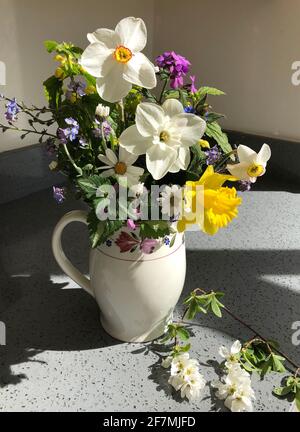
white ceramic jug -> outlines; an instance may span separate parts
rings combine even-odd
[[[167,239],[145,244],[140,241],[137,235],[125,228],[116,233],[104,244],[90,252],[90,279],[87,278],[74,267],[63,252],[61,241],[61,235],[64,228],[71,222],[81,222],[87,225],[87,213],[83,211],[72,211],[64,216],[57,225],[53,234],[52,244],[54,256],[63,271],[78,284],[96,299],[101,311],[101,323],[106,332],[118,340],[129,342],[144,342],[153,340],[163,335],[172,317],[173,311],[180,297],[184,285],[186,270],[186,256],[184,236],[177,233],[174,245],[170,247]]]

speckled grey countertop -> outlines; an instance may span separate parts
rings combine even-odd
[[[147,345],[125,344],[112,339],[100,328],[98,307],[92,299],[61,273],[52,256],[50,242],[52,230],[63,213],[80,206],[74,201],[58,207],[53,201],[49,190],[0,206],[1,240],[0,285],[0,320],[7,325],[7,346],[0,346],[0,411],[214,411],[223,409],[222,403],[213,398],[208,385],[202,401],[192,404],[174,397],[159,366],[159,358]],[[300,363],[300,347],[292,345],[292,323],[300,320],[300,195],[283,192],[250,192],[245,195],[239,218],[226,230],[211,238],[198,233],[188,233],[187,238],[188,269],[184,295],[198,286],[225,291],[224,302],[267,337],[278,340],[291,357]],[[249,334],[227,316],[223,319],[204,317],[193,326],[193,357],[200,359],[202,373],[209,382],[217,378],[216,364],[218,347],[223,343],[228,345],[237,338],[249,338]],[[275,374],[262,383],[256,376],[253,381],[256,393],[255,411],[288,411],[289,404],[271,396],[273,383],[279,384],[282,376]],[[86,230],[75,225],[67,228],[65,235],[69,256],[82,271],[87,272],[88,241]]]

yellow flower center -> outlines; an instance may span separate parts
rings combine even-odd
[[[120,175],[124,175],[126,173],[127,169],[127,167],[125,163],[123,162],[119,162],[115,165],[114,169],[116,174]]]
[[[127,63],[132,57],[133,56],[131,50],[128,48],[121,45],[117,47],[114,53],[114,56],[117,61],[121,63]]]
[[[167,142],[170,138],[170,136],[168,132],[166,131],[162,131],[160,134],[160,141]]]
[[[247,174],[251,177],[257,177],[261,176],[264,172],[264,167],[261,165],[254,163],[251,165],[250,165],[247,171]]]

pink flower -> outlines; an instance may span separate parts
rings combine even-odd
[[[133,230],[137,229],[136,228],[136,225],[134,221],[132,219],[128,219],[127,221],[127,225],[128,229]]]
[[[141,249],[143,253],[148,254],[149,254],[153,253],[155,248],[157,244],[157,241],[153,239],[147,239],[147,238],[143,240],[140,245],[140,249]]]
[[[138,240],[134,238],[126,232],[122,231],[120,235],[116,241],[115,240],[116,245],[120,248],[121,253],[123,253],[131,251],[136,246],[139,244],[139,240]]]

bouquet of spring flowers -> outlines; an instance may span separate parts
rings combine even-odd
[[[88,220],[90,236],[93,247],[108,241],[111,235],[125,225],[134,230],[138,227],[141,241],[166,238],[172,247],[171,237],[195,224],[205,233],[213,236],[221,228],[226,227],[237,215],[241,200],[236,190],[247,190],[256,179],[264,174],[271,150],[265,143],[258,154],[243,144],[233,150],[218,122],[224,116],[213,111],[209,101],[210,96],[223,95],[223,91],[207,86],[197,87],[196,77],[189,75],[190,63],[186,58],[172,51],[164,53],[156,58],[154,64],[142,53],[147,41],[146,24],[139,18],[128,17],[120,21],[114,30],[102,28],[88,35],[89,46],[84,50],[71,44],[46,41],[45,45],[49,53],[56,53],[54,58],[58,65],[53,75],[43,83],[49,106],[41,108],[18,103],[16,99],[2,98],[6,104],[6,124],[0,125],[3,131],[12,130],[20,131],[23,138],[29,134],[38,134],[53,159],[50,165],[50,170],[59,170],[67,176],[76,189],[76,196],[83,199],[90,207]],[[54,187],[54,197],[60,203],[64,201],[66,194],[66,187]],[[28,129],[18,128],[16,123],[21,112],[28,116]],[[125,251],[128,245],[120,239],[120,249]],[[145,252],[152,252],[146,242]]]

